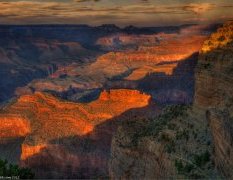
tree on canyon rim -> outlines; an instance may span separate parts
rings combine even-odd
[[[22,179],[33,179],[35,175],[34,174],[31,170],[32,169],[26,168],[21,168],[17,165],[8,164],[8,161],[6,160],[1,160],[0,158],[0,176],[3,177],[16,177]]]

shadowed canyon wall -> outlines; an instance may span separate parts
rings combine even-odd
[[[191,106],[171,106],[163,110],[163,113],[153,120],[143,121],[140,118],[130,119],[120,126],[112,141],[112,146],[109,172],[112,179],[142,179],[165,178],[232,178],[232,142],[233,138],[232,129],[232,105],[232,92],[233,88],[232,84],[233,50],[232,52],[233,22],[228,22],[211,35],[209,39],[204,42],[199,56],[195,74],[195,87],[194,104]]]
[[[233,141],[233,125],[232,121],[233,113],[233,81],[232,77],[233,71],[233,22],[228,22],[221,28],[217,32],[212,34],[209,40],[205,41],[200,54],[199,61],[198,69],[196,74],[195,103],[196,106],[201,107],[206,110],[207,116],[212,133],[214,145],[215,162],[217,167],[224,176],[229,178],[233,178],[233,173],[231,169],[233,168],[233,155],[232,157],[233,147],[232,145]]]

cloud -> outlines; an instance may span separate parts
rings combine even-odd
[[[198,22],[198,19],[208,21],[208,17],[205,16],[205,14],[221,9],[228,9],[229,13],[233,9],[233,5],[229,4],[224,4],[220,6],[212,3],[195,3],[163,4],[156,4],[151,1],[146,1],[138,0],[137,2],[145,2],[143,3],[137,3],[135,1],[130,1],[135,3],[121,3],[107,4],[107,0],[57,0],[46,0],[42,1],[36,0],[18,0],[6,1],[0,0],[0,5],[1,9],[0,14],[0,23],[15,24],[23,24],[54,23],[66,23],[68,22],[74,24],[82,23],[95,25],[105,23],[117,23],[121,25],[136,24],[142,25],[152,23],[179,23],[183,20],[186,24],[189,19],[191,24],[196,19]],[[87,2],[96,2],[100,2],[96,4],[90,3]],[[221,14],[229,17],[225,12]],[[88,3],[81,3],[86,2]]]
[[[216,4],[208,3],[203,3],[199,4],[201,3],[197,4],[192,3],[188,5],[183,7],[183,10],[188,11],[190,11],[196,14],[202,14],[208,11],[212,10],[218,6]]]
[[[100,0],[74,0],[74,2],[88,2],[92,1],[97,2],[102,1]]]

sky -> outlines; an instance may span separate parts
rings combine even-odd
[[[122,27],[130,25],[141,26],[158,26],[177,25],[194,23],[203,24],[215,23],[233,19],[233,0],[157,0],[0,0],[0,24],[86,24],[94,26],[104,24],[115,24]]]

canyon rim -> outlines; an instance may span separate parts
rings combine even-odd
[[[233,179],[233,34],[233,2],[226,0],[181,1],[139,0],[120,1],[108,0],[91,1],[77,0],[44,1],[37,0],[2,0],[0,4],[0,83],[0,177],[12,179],[146,179]]]

